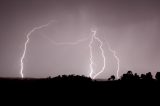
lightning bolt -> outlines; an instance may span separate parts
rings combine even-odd
[[[91,37],[90,44],[89,42],[90,54],[90,72],[89,76],[94,79],[95,78],[104,71],[106,62],[105,61],[106,59],[105,58],[104,51],[102,47],[103,46],[103,42],[96,36],[97,31],[95,30],[90,31],[93,33]],[[100,41],[100,49],[102,53],[103,61],[103,66],[101,70],[97,73],[96,74],[97,75],[92,76],[93,72],[95,75],[95,73],[93,69],[93,64],[94,64],[93,60],[92,45],[94,39],[98,41],[99,43]],[[42,35],[42,36],[53,44],[56,45],[76,45],[89,39],[90,37],[90,36],[76,41],[74,42],[57,42],[49,38],[48,36]]]
[[[50,21],[50,22],[44,25],[37,27],[33,28],[32,30],[27,33],[26,37],[27,39],[25,43],[23,53],[20,61],[21,63],[20,74],[23,79],[24,77],[23,71],[24,69],[24,59],[26,54],[27,48],[29,46],[27,46],[29,43],[30,38],[29,38],[33,32],[35,32],[37,30],[44,28],[48,26],[53,22],[55,21]]]
[[[93,33],[92,37],[91,35],[91,40],[89,44],[90,52],[90,74],[89,75],[92,79],[92,74],[94,73],[93,66],[93,62],[94,64],[93,59],[92,46],[93,41],[94,37],[93,35],[95,34]]]
[[[103,42],[96,36],[97,31],[96,30],[92,30],[90,31],[94,34],[91,35],[91,39],[89,43],[90,53],[90,63],[89,67],[90,65],[90,70],[89,77],[93,78],[94,79],[100,74],[103,72],[106,66],[106,59],[104,53],[104,51],[102,47],[103,46]],[[103,58],[103,66],[101,70],[97,73],[94,72],[93,67],[94,62],[93,61],[92,45],[94,39],[98,41],[100,44],[99,48],[100,48],[102,54],[101,54]],[[76,41],[74,42],[57,42],[51,39],[47,36],[42,35],[44,36],[43,37],[50,41],[52,44],[57,45],[76,45],[85,41],[89,39],[90,37],[90,36]],[[113,55],[117,62],[117,71],[116,75],[118,80],[119,78],[119,68],[120,64],[119,66],[120,61],[118,56],[116,55],[116,51],[113,50],[110,45],[108,41],[107,44],[109,50]],[[93,76],[91,75],[96,74]]]
[[[21,66],[20,71],[21,78],[24,78],[23,69],[24,71],[24,59],[26,54],[27,48],[29,46],[27,46],[29,43],[30,37],[34,31],[35,32],[37,30],[39,30],[43,28],[47,27],[52,23],[55,21],[50,21],[50,22],[44,25],[37,27],[33,28],[29,33],[28,31],[26,38],[27,36],[27,40],[26,40],[23,52],[20,62],[21,62]],[[44,37],[48,40],[53,44],[56,45],[76,45],[87,40],[88,39],[90,38],[88,37],[89,38],[84,38],[74,42],[57,42],[53,40],[52,40],[48,37],[43,35],[43,37]]]
[[[90,54],[90,72],[89,76],[94,79],[100,74],[103,72],[106,66],[106,58],[105,57],[103,47],[102,49],[103,43],[100,39],[100,37],[99,39],[96,35],[97,31],[95,30],[91,30],[92,34],[93,32],[91,39],[90,44],[89,42]],[[100,44],[99,49],[100,47],[102,58],[103,56],[103,65],[100,71],[93,76],[93,73],[95,73],[93,69],[93,63],[94,65],[93,59],[92,46],[93,41],[94,39],[98,41]]]
[[[89,44],[90,52],[90,71],[89,76],[94,79],[104,71],[106,66],[106,59],[104,53],[104,51],[102,47],[103,46],[103,42],[96,36],[97,31],[95,30],[90,31],[93,33]],[[93,64],[94,64],[93,60],[92,45],[94,39],[98,41],[100,44],[99,49],[100,47],[102,58],[103,56],[103,65],[100,71],[97,73],[96,74],[95,73],[93,69]],[[118,56],[116,55],[116,51],[113,50],[110,45],[108,41],[107,44],[109,50],[113,55],[116,60],[117,64],[117,68],[116,73],[117,79],[119,79],[119,71],[120,67],[119,69],[120,65],[120,60]],[[94,77],[93,74],[95,74]]]
[[[92,34],[93,33],[91,37],[91,39],[89,43],[90,57],[90,70],[89,77],[93,78],[94,79],[103,72],[106,66],[106,59],[104,53],[104,51],[102,47],[103,46],[103,42],[101,41],[99,37],[96,36],[97,31],[95,30],[91,30]],[[94,62],[93,61],[92,45],[94,39],[98,41],[100,44],[99,49],[100,47],[102,58],[103,56],[103,65],[100,71],[97,73],[94,72],[93,67]],[[44,25],[38,26],[40,27],[35,27],[30,31],[28,32],[26,36],[27,40],[25,42],[23,53],[21,57],[20,64],[21,65],[20,72],[21,77],[24,78],[24,73],[23,75],[24,67],[24,60],[26,53],[28,45],[30,40],[30,36],[36,31],[49,26],[53,21],[50,21],[50,22]],[[76,41],[74,42],[57,42],[53,40],[48,37],[43,35],[43,37],[50,41],[52,44],[57,45],[76,45],[85,41],[89,39],[90,37],[90,36]],[[117,62],[117,78],[119,78],[119,74],[118,76],[119,70],[119,61],[120,63],[118,56],[117,56],[115,51],[110,47],[109,43],[107,43],[108,48],[111,53],[113,53],[113,55],[115,58]],[[93,75],[94,74],[96,75]]]
[[[107,41],[107,45],[110,52],[114,54],[113,55],[117,62],[117,69],[116,74],[118,80],[119,78],[119,74],[120,64],[120,60],[118,56],[116,55],[116,51],[112,49],[109,43]]]

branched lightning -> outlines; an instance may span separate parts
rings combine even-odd
[[[102,47],[103,46],[103,42],[96,36],[97,31],[95,30],[90,31],[93,33],[89,44],[90,52],[90,72],[89,76],[94,79],[105,70],[106,64],[106,59],[104,53],[104,51]],[[93,60],[92,45],[94,39],[98,41],[100,44],[99,49],[100,47],[102,58],[103,56],[103,65],[101,69],[98,73],[95,73],[93,69],[93,64],[94,64]],[[118,80],[119,78],[119,72],[120,62],[119,58],[116,54],[116,51],[113,50],[108,42],[107,41],[107,45],[109,50],[113,55],[116,60],[117,64],[117,69],[116,74]],[[92,75],[95,74],[94,76]]]
[[[92,34],[91,40],[89,44],[90,52],[90,72],[89,76],[94,79],[95,78],[104,71],[104,70],[106,66],[106,59],[104,53],[104,51],[102,47],[103,46],[103,42],[96,36],[97,31],[96,30],[92,30],[93,36]],[[92,74],[95,73],[93,69],[93,63],[94,65],[93,58],[92,47],[93,39],[97,40],[100,44],[99,49],[100,47],[102,58],[103,56],[103,65],[100,71],[94,75]]]
[[[89,46],[90,56],[90,63],[89,68],[90,66],[90,71],[89,76],[94,79],[104,71],[106,66],[106,59],[104,53],[104,51],[102,47],[103,46],[103,42],[101,41],[99,37],[96,36],[97,31],[95,30],[91,30],[92,34],[91,39],[88,46]],[[101,53],[101,55],[103,59],[103,65],[99,72],[97,73],[94,72],[93,66],[94,62],[93,59],[92,44],[94,40],[97,40],[100,44],[99,49],[100,47]],[[30,32],[28,32],[26,36],[27,40],[25,41],[23,53],[21,57],[20,63],[21,62],[20,74],[23,79],[24,77],[23,71],[24,69],[24,59],[26,54],[27,48],[30,40],[30,36],[33,35],[31,34],[37,30],[39,30],[46,27],[50,25],[53,21],[52,21],[47,24],[37,27],[33,28]],[[57,42],[53,40],[48,37],[43,35],[43,37],[50,41],[52,44],[57,45],[76,45],[85,41],[89,39],[90,37],[90,36],[76,41],[74,42]],[[108,42],[107,44],[108,48],[111,53],[112,53],[115,58],[117,62],[117,78],[119,78],[119,61],[120,63],[118,56],[117,56],[115,51],[112,49],[111,48]]]
[[[117,69],[116,74],[118,80],[119,78],[119,71],[120,67],[119,69],[120,65],[120,61],[119,58],[116,54],[116,51],[113,50],[108,42],[107,41],[107,45],[108,47],[110,52],[114,54],[113,55],[117,62]]]

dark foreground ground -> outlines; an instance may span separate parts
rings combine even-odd
[[[63,98],[69,98],[70,95],[73,98],[82,97],[82,99],[85,98],[96,99],[94,98],[102,99],[106,98],[115,99],[128,99],[133,98],[135,99],[140,98],[138,99],[147,98],[160,98],[160,81],[158,77],[156,78],[158,79],[154,79],[149,75],[147,74],[143,76],[142,74],[141,77],[140,77],[129,72],[128,73],[123,75],[120,80],[115,80],[115,77],[113,76],[110,78],[106,80],[93,80],[87,77],[81,76],[69,75],[71,76],[60,76],[52,78],[44,78],[40,79],[26,78],[20,79],[22,78],[0,78],[0,94],[2,98],[2,96],[13,97],[13,98],[17,96],[20,97],[27,97],[31,98],[31,97],[35,98],[40,97],[54,97],[62,99]]]
[[[111,93],[126,92],[131,93],[134,91],[143,93],[143,92],[147,93],[156,92],[156,93],[160,92],[160,81],[155,79],[147,80],[140,79],[134,80],[130,79],[124,80],[118,79],[120,80],[93,80],[87,77],[79,76],[64,76],[66,77],[47,78],[36,79],[32,78],[22,78],[24,79],[18,78],[0,78],[0,89],[8,92],[22,92],[24,93],[29,91],[32,92],[32,91],[35,93],[41,91],[47,92],[52,91],[54,92],[57,91],[63,92],[77,90],[78,92],[82,91],[91,92],[102,92],[107,94]]]

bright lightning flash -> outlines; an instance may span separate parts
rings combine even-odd
[[[29,38],[34,31],[35,33],[35,31],[46,27],[50,25],[53,21],[50,21],[50,22],[44,25],[37,27],[33,28],[29,33],[28,31],[26,38],[27,36],[27,40],[26,40],[23,52],[22,56],[20,62],[21,60],[21,66],[20,73],[22,78],[24,78],[23,70],[24,68],[24,63],[23,62],[26,54],[27,48],[27,46],[29,42],[30,38]]]
[[[104,53],[104,51],[102,47],[103,46],[103,42],[101,41],[99,37],[96,36],[97,31],[95,30],[91,30],[92,34],[91,39],[89,43],[90,57],[90,71],[89,76],[94,79],[104,71],[106,66],[106,59]],[[97,40],[100,44],[99,49],[100,47],[102,57],[103,59],[103,65],[100,71],[97,73],[94,72],[93,67],[94,62],[93,60],[92,45],[92,44],[94,40]],[[25,43],[23,53],[21,57],[21,61],[20,59],[21,65],[20,74],[23,79],[24,77],[24,73],[23,75],[24,67],[24,60],[26,53],[30,38],[30,37],[34,31],[35,32],[37,30],[39,30],[46,27],[50,25],[53,21],[48,22],[50,23],[37,27],[33,28],[30,32],[28,32],[26,37],[27,39]],[[76,45],[89,39],[91,37],[84,38],[74,42],[57,42],[53,40],[52,40],[48,37],[43,35],[43,37],[44,37],[52,43],[52,44],[57,45]],[[108,44],[110,43],[107,43],[109,51],[112,53],[113,53],[113,55],[115,58],[117,62],[117,78],[119,78],[119,74],[118,76],[119,70],[119,61],[120,63],[118,56],[117,56],[115,51],[111,49],[110,45]],[[96,75],[93,75],[94,74]]]
[[[90,44],[89,42],[90,54],[90,72],[89,76],[94,79],[104,71],[106,66],[106,59],[104,53],[104,51],[102,47],[103,46],[103,42],[96,36],[97,31],[95,30],[90,31],[93,33],[91,39]],[[100,44],[99,49],[100,47],[102,58],[103,56],[103,65],[101,69],[98,73],[95,73],[93,69],[93,64],[94,64],[93,60],[92,45],[94,39],[98,41]],[[120,62],[119,58],[116,54],[116,51],[113,50],[108,42],[107,41],[107,45],[109,50],[113,55],[116,60],[117,64],[117,69],[116,74],[118,80],[119,78],[119,72]],[[94,74],[96,75],[93,75]]]
[[[27,35],[27,39],[25,43],[24,49],[21,59],[21,65],[20,74],[23,79],[24,77],[23,71],[24,69],[24,63],[23,63],[26,53],[29,42],[31,34],[37,30],[39,30],[46,27],[50,25],[53,21],[52,21],[47,24],[37,27],[33,28]],[[89,36],[88,38],[84,38],[74,42],[57,42],[53,40],[52,40],[48,37],[43,35],[43,37],[44,37],[52,43],[52,44],[57,45],[76,45],[89,39]]]
[[[116,51],[114,51],[111,47],[109,43],[107,43],[107,45],[109,49],[110,52],[114,54],[113,55],[117,62],[117,68],[116,75],[118,80],[119,78],[119,71],[120,67],[119,69],[120,65],[120,60],[118,56],[116,55]]]
[[[104,51],[102,47],[103,46],[103,42],[96,36],[97,31],[95,30],[90,31],[93,33],[91,39],[90,44],[89,42],[90,54],[90,72],[89,76],[94,79],[100,74],[103,72],[106,66],[106,59],[104,53]],[[92,74],[95,73],[93,69],[93,63],[94,65],[93,59],[92,46],[93,41],[94,39],[98,41],[100,44],[99,49],[100,47],[102,58],[103,56],[103,65],[100,71],[94,75]]]

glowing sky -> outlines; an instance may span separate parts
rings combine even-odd
[[[109,41],[110,45],[116,52],[120,59],[120,75],[129,70],[140,74],[150,71],[154,74],[156,72],[160,70],[160,31],[160,0],[13,0],[15,1],[7,0],[0,0],[0,77],[20,77],[19,71],[20,69],[20,58],[22,55],[26,38],[26,34],[35,27],[48,23],[51,20],[56,21],[48,27],[44,28],[33,33],[31,39],[24,63],[24,73],[26,77],[40,77],[55,76],[61,74],[70,74],[89,75],[89,47],[88,49],[89,39],[75,46],[62,45],[60,46],[54,45],[48,40],[43,37],[46,36],[50,39],[60,42],[73,42],[90,36],[90,29],[95,25],[97,29],[97,36],[102,40],[104,44],[103,48],[106,56],[106,68],[104,73],[99,76],[99,78],[106,78],[113,74],[116,75],[116,62],[112,54],[107,47],[107,41]],[[102,61],[101,57],[98,57],[99,53],[97,46],[99,44],[96,42],[94,48],[98,66],[97,69],[102,65]]]

